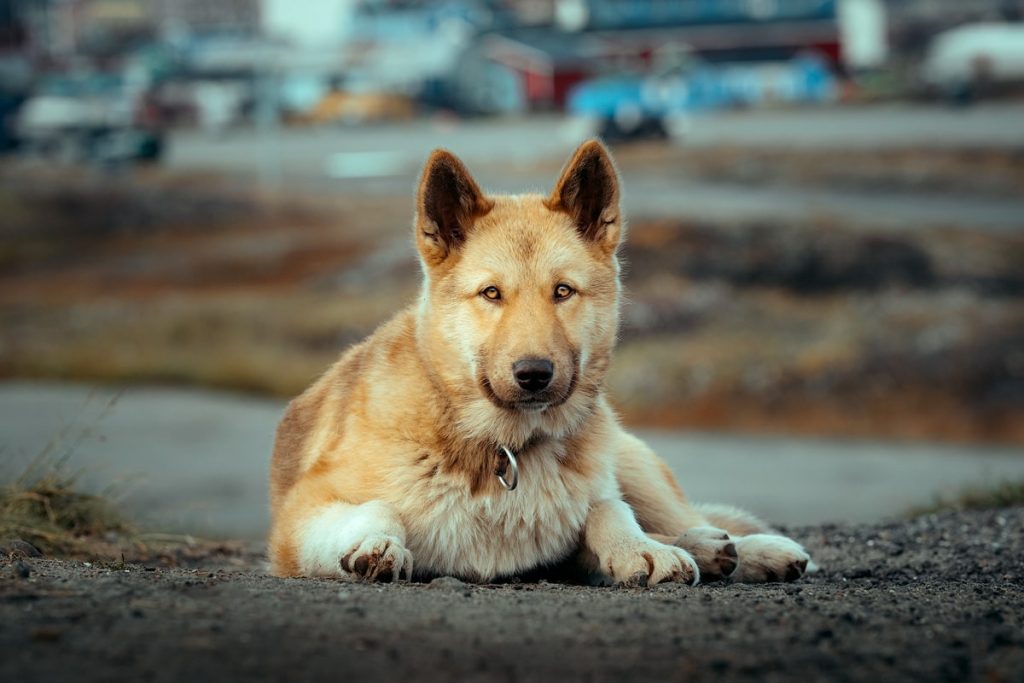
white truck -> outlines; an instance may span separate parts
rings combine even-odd
[[[1024,86],[1024,23],[981,23],[961,26],[939,34],[930,45],[923,67],[923,78],[927,84],[951,99],[968,100],[987,87],[1016,84]]]
[[[155,126],[146,125],[139,99],[132,96],[119,78],[92,75],[87,77],[52,77],[44,80],[22,106],[15,122],[15,130],[23,148],[30,153],[80,162],[100,162],[126,160],[153,161],[159,158],[162,148],[162,138]]]

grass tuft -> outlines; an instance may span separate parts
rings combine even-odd
[[[69,557],[107,560],[124,557],[125,553],[136,554],[150,550],[145,538],[122,514],[114,502],[115,486],[108,486],[98,494],[84,493],[80,486],[82,471],[72,467],[71,463],[80,443],[92,435],[94,426],[113,412],[120,397],[120,393],[101,405],[93,418],[85,426],[75,421],[58,430],[38,454],[10,482],[0,487],[0,544],[15,540],[29,542],[44,555],[54,557]]]
[[[115,502],[117,494],[123,492],[124,484],[108,487],[99,493],[86,493],[81,490],[81,472],[70,465],[79,444],[92,433],[92,426],[81,427],[73,423],[59,431],[19,474],[0,486],[0,562],[11,558],[7,554],[17,540],[29,543],[47,557],[91,560],[115,569],[123,569],[126,562],[179,566],[256,566],[259,561],[258,552],[244,543],[210,541],[186,535],[161,533],[150,530],[140,530],[123,516]],[[103,419],[116,405],[119,395],[100,408],[96,421]]]
[[[29,542],[46,555],[75,555],[88,554],[88,548],[97,540],[109,541],[114,537],[130,537],[136,532],[121,516],[113,503],[105,496],[83,493],[75,489],[79,474],[68,470],[66,458],[53,459],[37,458],[14,483],[0,489],[0,539],[19,539]]]
[[[92,424],[82,427],[72,423],[59,431],[10,483],[0,488],[0,541],[19,539],[29,542],[46,555],[67,556],[88,556],[97,544],[133,538],[137,532],[121,515],[110,497],[113,492],[109,489],[99,494],[84,493],[78,488],[81,472],[71,468],[70,461],[79,444],[92,434]],[[111,412],[119,399],[117,395],[102,406],[95,420],[99,421]]]

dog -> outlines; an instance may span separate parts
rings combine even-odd
[[[775,533],[757,517],[732,507],[690,505],[665,462],[620,426],[603,387],[618,330],[621,289],[618,251],[625,232],[618,172],[606,147],[592,139],[577,148],[549,195],[485,195],[459,158],[444,149],[431,153],[418,185],[414,232],[424,278],[419,299],[354,347],[287,408],[277,432],[270,472],[272,524],[268,546],[272,572],[281,576],[323,576],[375,581],[452,576],[474,582],[491,582],[570,562],[598,582],[636,586],[729,579],[746,582],[793,581],[808,571],[810,556],[797,542]]]

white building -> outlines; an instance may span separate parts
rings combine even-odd
[[[264,33],[272,37],[284,39],[298,46],[311,47],[321,47],[338,44],[345,37],[355,10],[356,0],[262,0],[262,20]]]

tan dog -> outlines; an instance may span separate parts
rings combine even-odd
[[[727,507],[691,507],[666,465],[640,441],[623,430],[605,399],[604,381],[619,326],[620,286],[616,253],[624,232],[617,173],[610,156],[598,141],[583,143],[564,170],[551,195],[485,196],[458,158],[440,149],[430,156],[419,185],[415,237],[425,274],[420,300],[350,350],[307,391],[291,403],[278,430],[270,476],[273,517],[269,554],[275,574],[336,576],[377,580],[448,575],[485,582],[579,558],[591,574],[619,583],[652,585],[664,581],[695,582],[726,577],[753,582],[797,579],[805,572],[810,558],[798,543],[772,533],[753,516]]]

